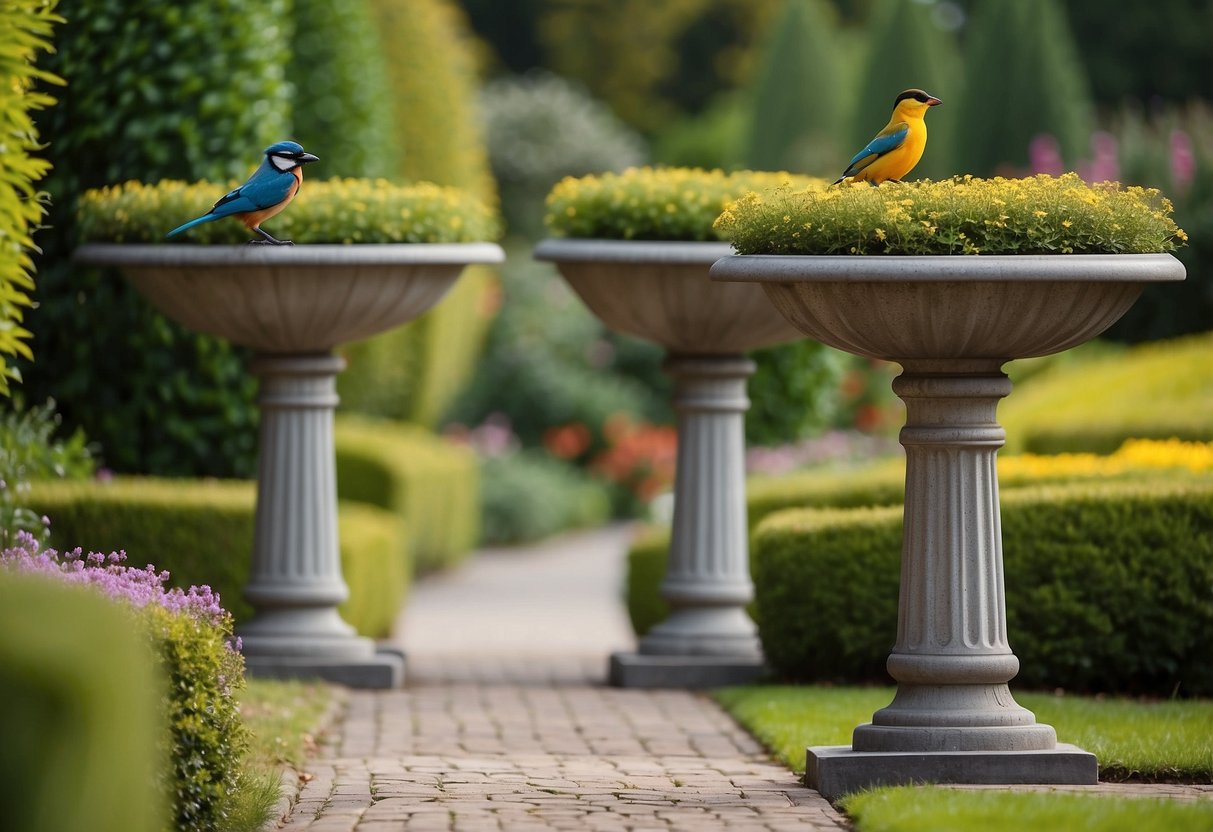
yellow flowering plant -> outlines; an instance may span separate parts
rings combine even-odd
[[[565,178],[554,187],[546,199],[546,223],[551,233],[560,237],[650,240],[708,241],[722,238],[713,228],[713,222],[725,207],[748,192],[763,192],[781,188],[797,192],[811,192],[825,189],[826,180],[780,172],[741,171],[726,173],[718,169],[641,167],[628,169],[622,172]]]
[[[1058,177],[1039,175],[1023,179],[958,177],[942,181],[886,182],[877,187],[859,182],[824,189],[783,187],[772,193],[747,193],[728,206],[715,221],[715,230],[742,254],[881,255],[1154,253],[1173,251],[1188,239],[1171,218],[1172,204],[1156,190],[1123,186],[1114,182],[1089,184],[1071,172]]]
[[[496,239],[499,231],[497,216],[483,203],[463,190],[422,182],[404,186],[377,179],[335,179],[305,182],[298,198],[283,212],[265,223],[275,236],[299,243],[410,243],[469,242]],[[238,184],[195,183],[167,180],[153,185],[131,182],[85,192],[76,213],[82,240],[130,243],[163,243],[167,232],[186,220],[205,214],[219,197]],[[215,244],[240,244],[252,237],[238,220],[227,218],[195,227],[173,239],[172,243]]]

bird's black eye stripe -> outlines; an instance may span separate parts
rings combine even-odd
[[[930,96],[921,90],[914,89],[912,90],[907,90],[898,95],[895,100],[894,105],[895,106],[904,100],[911,98],[920,103],[928,103]]]

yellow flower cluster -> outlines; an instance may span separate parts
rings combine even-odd
[[[1156,190],[1122,186],[1114,181],[1090,185],[1071,172],[1059,177],[1040,175],[1023,179],[958,177],[944,181],[886,182],[876,188],[866,183],[850,183],[824,190],[786,187],[769,194],[748,193],[724,211],[715,222],[716,231],[744,254],[877,254],[900,255],[969,254],[1138,253],[1171,251],[1188,239],[1171,218],[1172,204]]]
[[[559,236],[585,238],[701,241],[719,239],[712,229],[715,218],[734,200],[745,193],[786,188],[800,190],[822,190],[827,186],[826,180],[780,172],[724,171],[693,168],[662,168],[644,167],[578,178],[567,177],[556,185],[547,197],[546,222],[552,233]]]
[[[277,237],[301,243],[407,243],[464,242],[495,239],[498,234],[497,217],[485,205],[462,190],[423,183],[400,185],[379,179],[332,179],[304,183],[302,192],[286,211],[267,222],[267,228]],[[80,200],[77,217],[82,239],[93,241],[164,243],[165,234],[178,225],[207,212],[218,198],[237,184],[194,183],[166,180],[154,185],[132,182],[86,192]],[[175,238],[172,242],[213,244],[246,242],[250,236],[240,222],[221,220],[194,227]]]
[[[1160,440],[1132,439],[1125,442],[1115,453],[1105,456],[1086,453],[1073,453],[1053,455],[1022,454],[1000,457],[998,465],[1000,477],[1006,480],[1034,480],[1058,477],[1110,477],[1130,472],[1157,469],[1183,469],[1193,473],[1213,472],[1213,443],[1187,442],[1176,439]]]

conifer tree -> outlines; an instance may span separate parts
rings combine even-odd
[[[846,149],[852,154],[859,151],[888,122],[896,96],[905,89],[920,88],[940,98],[945,104],[931,110],[927,118],[928,146],[921,161],[911,173],[910,178],[942,178],[958,172],[951,151],[958,115],[956,106],[959,102],[962,79],[958,50],[952,35],[932,20],[932,5],[912,0],[881,0],[874,5],[869,30],[869,51],[864,71],[855,100],[855,109],[850,120],[849,140]]]
[[[1020,171],[1028,167],[1028,147],[1035,136],[1048,133],[1057,139],[1065,162],[1071,166],[1089,152],[1088,145],[1094,121],[1088,83],[1063,12],[1056,0],[984,0],[972,8],[965,49],[966,88],[960,105],[956,147],[957,171],[979,175]]]
[[[834,46],[836,28],[831,11],[821,0],[787,0],[769,38],[764,61],[753,92],[753,112],[743,162],[752,169],[785,170],[828,176],[840,154],[838,144],[840,103],[838,60]]]

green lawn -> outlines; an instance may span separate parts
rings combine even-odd
[[[1026,829],[1041,832],[1097,832],[1207,832],[1213,828],[1213,801],[1194,801],[1188,802],[1073,794],[954,790],[937,787],[898,787],[878,789],[844,798],[840,805],[851,817],[858,832],[993,832],[1021,832]]]
[[[1213,782],[1213,700],[1180,700],[1148,703],[1122,699],[1019,693],[1016,700],[1036,713],[1038,719],[1054,726],[1061,741],[1073,743],[1097,755],[1103,780]],[[724,689],[716,694],[722,705],[794,771],[804,772],[806,746],[812,745],[849,745],[852,730],[858,723],[870,721],[873,711],[889,703],[894,689],[810,686],[755,686]]]
[[[300,769],[315,745],[315,732],[332,696],[332,689],[321,683],[250,679],[240,697],[241,715],[252,736],[240,790],[233,811],[221,832],[256,832],[268,820],[280,793],[280,772],[285,763]]]

